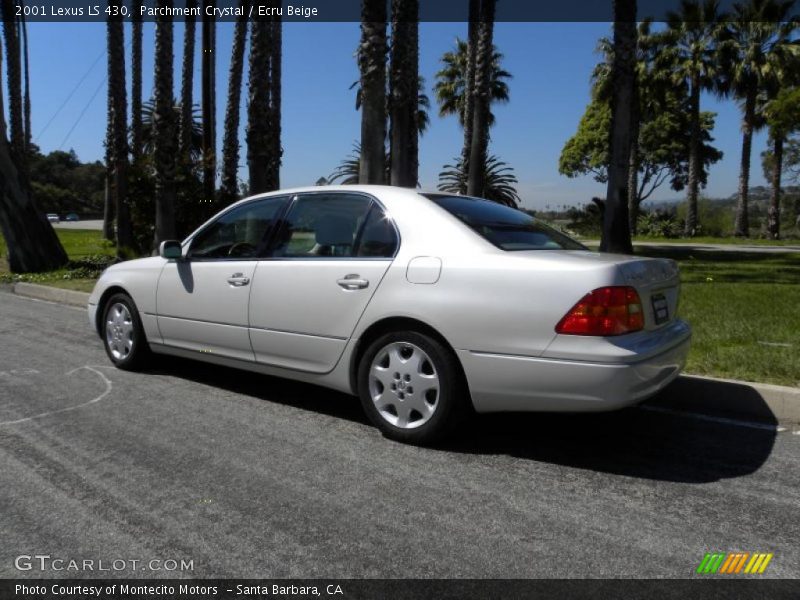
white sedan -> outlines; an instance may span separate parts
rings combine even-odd
[[[605,411],[635,404],[658,392],[677,376],[685,363],[691,336],[689,325],[676,318],[680,277],[674,261],[593,252],[523,212],[482,199],[384,186],[329,186],[282,191],[249,198],[228,207],[183,241],[162,242],[159,256],[119,263],[103,272],[89,300],[89,317],[113,363],[123,369],[141,368],[152,353],[175,355],[307,382],[358,395],[369,418],[391,439],[427,444],[447,433],[468,411]]]

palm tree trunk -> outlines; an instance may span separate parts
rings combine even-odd
[[[687,212],[684,235],[688,237],[693,237],[697,229],[698,200],[700,169],[701,126],[700,121],[700,85],[699,74],[694,73],[692,77],[690,96],[690,133]]]
[[[775,240],[780,239],[780,205],[781,183],[781,173],[783,165],[783,146],[784,140],[782,135],[776,134],[773,141],[773,159],[772,186],[770,204],[768,211],[768,230],[769,238]]]
[[[127,194],[128,182],[127,98],[125,71],[124,40],[124,30],[121,16],[109,17],[107,22],[108,42],[108,84],[110,91],[109,98],[111,102],[110,115],[112,119],[111,129],[112,139],[113,188],[115,197],[115,210],[117,218],[117,255],[125,258],[133,248],[134,244]],[[115,0],[112,6],[121,6],[123,0]]]
[[[482,0],[480,12],[480,23],[478,27],[478,42],[476,50],[472,141],[470,150],[469,169],[467,176],[467,194],[473,196],[480,196],[484,195],[486,165],[489,136],[490,79],[493,49],[493,32],[495,9],[495,0]]]
[[[228,85],[228,92],[222,153],[221,203],[224,207],[234,201],[238,194],[238,174],[239,146],[238,135],[240,111],[242,77],[247,31],[247,17],[238,18],[235,25]],[[245,10],[247,16],[247,1],[242,1],[241,5]]]
[[[0,138],[0,229],[6,242],[7,248],[9,269],[14,273],[38,272],[56,269],[66,264],[68,258],[53,228],[38,209],[25,188],[10,153],[4,133]]]
[[[469,171],[469,158],[471,150],[473,129],[474,95],[476,55],[478,39],[478,27],[480,16],[480,0],[469,0],[469,17],[467,47],[467,57],[463,93],[464,97],[463,130],[464,136],[461,157],[462,172],[466,175]],[[463,187],[461,193],[466,193],[466,180]]]
[[[269,191],[270,125],[270,54],[272,31],[271,23],[261,20],[254,20],[251,25],[251,35],[249,65],[248,104],[248,122],[246,134],[248,167],[249,171],[249,193],[256,194]]]
[[[614,0],[614,53],[611,77],[611,158],[608,170],[607,190],[600,250],[604,252],[624,253],[631,254],[632,250],[627,206],[628,196],[628,172],[634,120],[637,112],[634,108],[636,97],[636,53],[637,39],[636,16],[636,0]]]
[[[24,70],[23,112],[24,128],[24,146],[26,161],[29,159],[30,151],[30,146],[32,137],[31,130],[31,111],[30,92],[29,61],[29,54],[26,19],[25,21],[24,13],[20,18],[22,47]]]
[[[156,202],[155,247],[165,240],[176,239],[175,205],[176,201],[175,173],[176,163],[176,135],[173,87],[173,22],[171,16],[159,16],[156,21],[155,58],[154,139],[155,192]],[[172,8],[172,0],[158,0],[157,6]]]
[[[134,162],[138,161],[141,155],[143,143],[142,120],[142,44],[143,28],[140,7],[143,0],[135,0],[132,7],[133,12],[132,21],[131,93],[131,154]]]
[[[9,120],[10,124],[10,144],[11,156],[17,166],[24,187],[29,188],[29,184],[25,146],[24,119],[23,112],[20,49],[15,8],[16,3],[12,0],[2,0],[2,7],[3,29],[6,52]]]
[[[106,167],[104,193],[103,238],[110,241],[115,241],[114,221],[115,217],[114,203],[115,195],[113,189],[113,150],[112,146],[113,142],[113,93],[109,85],[108,90],[108,110],[107,127],[105,143],[105,161]]]
[[[178,153],[180,162],[183,169],[188,170],[191,165],[192,131],[193,123],[193,81],[195,46],[195,30],[196,18],[192,15],[186,15],[185,20],[185,26],[181,86],[181,98],[180,102],[181,114],[179,126],[179,143]],[[197,4],[197,0],[187,0],[186,9],[194,8]]]
[[[629,228],[631,235],[636,235],[638,230],[639,205],[640,201],[638,191],[639,153],[638,132],[632,132],[631,146],[630,149],[628,171],[628,204]]]
[[[633,102],[631,110],[631,135],[628,165],[627,197],[629,229],[631,235],[636,235],[638,227],[639,205],[640,204],[638,180],[639,168],[639,138],[640,104],[641,100],[638,87],[635,84],[633,92]]]
[[[268,189],[272,191],[280,188],[280,168],[282,156],[281,135],[281,93],[282,29],[282,22],[280,17],[275,17],[271,23],[270,58],[270,68],[271,72],[269,80],[270,88],[270,104],[269,119],[270,129],[269,136]]]
[[[745,101],[745,111],[743,123],[742,150],[740,168],[738,199],[735,221],[734,235],[738,237],[749,237],[749,226],[748,203],[750,165],[752,137],[754,127],[755,109],[757,90],[753,89],[748,92]]]
[[[410,169],[409,179],[412,183],[412,187],[416,187],[419,182],[419,113],[420,78],[419,73],[419,0],[414,0],[416,5],[415,19],[410,29],[411,34],[409,47],[410,51],[410,63],[414,72],[413,105],[408,108],[410,113],[412,130],[409,135],[410,145],[409,167]]]
[[[3,109],[2,86],[0,86],[0,230],[6,242],[9,267],[12,273],[37,272],[59,268],[67,262],[67,256],[53,228],[36,206],[20,179],[19,173],[12,159],[6,135],[6,126]],[[0,50],[0,65],[2,65],[2,54]]]
[[[4,139],[8,139],[7,138],[8,133],[5,124],[5,105],[2,87],[2,43],[0,43],[0,114],[3,117],[0,121],[2,121],[2,130],[0,133]],[[0,6],[0,12],[2,9]]]
[[[419,5],[418,0],[392,0],[392,34],[390,71],[391,85],[391,166],[390,181],[391,185],[405,187],[415,187],[417,182],[416,172],[417,158],[414,154],[415,144],[412,138],[418,136],[417,119],[418,77],[418,49],[414,48],[418,35],[418,25]]]
[[[215,6],[214,0],[205,0],[202,23],[202,111],[203,133],[203,189],[204,201],[209,208],[214,207],[216,166],[215,132],[215,21],[213,17],[207,16],[206,8]]]
[[[387,19],[386,2],[382,0],[363,0],[361,17],[361,39],[358,55],[360,75],[361,103],[361,149],[359,167],[359,184],[385,184],[385,149],[387,112],[386,107],[386,60],[387,48],[386,31]]]

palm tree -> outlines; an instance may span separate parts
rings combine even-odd
[[[143,28],[140,8],[143,0],[134,0],[132,8],[132,26],[131,93],[131,153],[134,163],[138,160],[142,152],[142,44]]]
[[[279,185],[279,171],[281,156],[280,141],[280,47],[281,25],[280,21],[257,20],[252,22],[250,49],[248,94],[247,155],[249,171],[249,192],[255,194],[277,189]]]
[[[519,183],[511,167],[493,154],[486,159],[484,178],[485,183],[483,197],[490,200],[512,207],[518,207],[520,199],[515,186]],[[461,162],[457,161],[455,165],[445,165],[444,170],[439,175],[438,190],[459,194],[466,194],[467,182],[467,173],[464,169]]]
[[[341,161],[334,171],[326,178],[327,184],[332,184],[351,185],[360,183],[360,169],[362,153],[361,145],[357,142],[354,142],[351,154]]]
[[[209,212],[214,203],[215,195],[216,161],[215,104],[216,89],[215,80],[215,18],[208,15],[208,9],[214,7],[214,0],[204,0],[203,4],[202,33],[202,110],[204,143],[203,148],[203,185],[204,195],[203,201],[209,208]]]
[[[354,142],[351,154],[341,161],[334,171],[325,179],[329,185],[337,182],[344,185],[360,183],[360,170],[362,151],[360,142]],[[424,78],[420,76],[420,92],[418,96],[418,115],[417,120],[419,137],[423,136],[430,122],[428,114],[430,106],[430,100],[424,92]],[[382,181],[390,180],[391,161],[388,151],[384,150],[384,177]],[[357,109],[361,107],[357,99]]]
[[[176,200],[175,172],[176,168],[176,138],[177,130],[175,117],[173,87],[173,22],[171,16],[158,16],[156,20],[155,45],[155,59],[154,106],[153,119],[154,141],[155,197],[156,201],[155,242],[156,247],[163,241],[176,238],[175,204]],[[158,0],[157,6],[169,9],[172,5],[172,0]]]
[[[770,177],[772,189],[768,214],[767,231],[770,239],[780,239],[780,207],[781,179],[783,167],[783,149],[786,139],[790,133],[800,129],[800,87],[781,87],[767,103],[763,110],[769,130],[769,139],[772,144]]]
[[[113,90],[108,85],[107,102],[107,124],[104,144],[105,148],[105,163],[107,167],[105,175],[104,205],[103,226],[103,238],[110,241],[114,241],[115,237],[114,227],[115,211],[115,196],[113,188],[113,173],[112,169],[113,159]]]
[[[24,137],[25,155],[27,160],[29,156],[31,140],[32,136],[31,131],[31,113],[30,90],[29,63],[28,41],[26,20],[23,12],[18,20],[19,26],[24,68],[23,116],[24,126]]]
[[[382,0],[364,0],[362,4],[361,23],[361,39],[357,53],[360,76],[360,87],[357,93],[357,110],[360,104],[363,108],[361,116],[361,140],[359,152],[358,182],[368,184],[380,184],[386,182],[384,166],[387,112],[386,107],[386,62],[387,48],[386,31],[387,19],[386,2]]]
[[[224,206],[230,203],[238,196],[238,175],[239,146],[238,135],[241,89],[247,28],[247,16],[238,18],[235,25],[228,86],[228,93],[222,154],[221,202]],[[247,15],[247,2],[242,0],[241,5]]]
[[[108,59],[108,78],[111,125],[112,162],[109,168],[113,167],[113,190],[115,200],[117,255],[124,258],[133,248],[134,242],[129,204],[127,196],[128,178],[127,107],[124,46],[124,32],[121,11],[116,15],[108,17],[107,25]],[[122,0],[115,0],[110,5],[120,7]]]
[[[482,0],[480,10],[480,22],[478,26],[475,69],[473,129],[468,167],[468,193],[473,196],[480,196],[484,194],[485,180],[484,181],[489,135],[489,127],[491,70],[494,52],[493,35],[495,8],[496,0]]]
[[[697,205],[701,165],[701,146],[702,142],[700,100],[701,92],[705,90],[719,91],[719,56],[718,41],[724,16],[719,12],[719,0],[682,0],[680,12],[668,12],[667,29],[663,36],[665,41],[658,65],[669,73],[673,82],[680,85],[687,85],[689,89],[689,109],[691,122],[689,152],[689,169],[687,191],[687,211],[684,234],[692,237],[697,229]]]
[[[151,98],[142,104],[140,119],[142,123],[142,154],[146,156],[153,156],[155,151],[155,142],[157,133],[155,115],[155,98]],[[191,113],[191,128],[189,134],[188,163],[193,164],[198,163],[202,157],[203,137],[201,114],[201,110],[198,104],[194,104]],[[183,107],[179,102],[173,105],[174,118],[174,123],[179,123],[183,113]]]
[[[636,51],[637,45],[636,0],[613,0],[614,9],[613,58],[610,77],[611,89],[611,123],[610,132],[611,158],[608,170],[607,191],[600,251],[632,254],[632,249],[627,208],[631,142],[637,116],[635,106],[637,102],[636,85]]]
[[[456,49],[445,53],[440,60],[445,66],[435,74],[436,81],[434,88],[435,97],[439,106],[439,115],[443,117],[450,115],[457,115],[460,125],[464,128],[467,121],[467,114],[470,109],[468,100],[472,98],[471,94],[467,93],[468,87],[469,52],[468,43],[460,39],[456,39]],[[490,103],[507,103],[510,98],[507,80],[513,77],[510,73],[502,68],[503,55],[493,46],[490,76]],[[488,119],[490,128],[495,122],[495,116],[490,110]]]
[[[797,26],[796,20],[789,18],[794,0],[750,0],[747,4],[734,4],[733,20],[726,25],[721,50],[725,58],[723,91],[740,101],[742,112],[742,146],[737,207],[734,232],[737,237],[749,237],[748,199],[752,134],[759,124],[757,109],[758,93],[777,86],[777,75],[780,71],[780,65],[790,55],[797,53],[798,45],[790,40],[792,32]]]
[[[392,39],[391,44],[389,113],[391,117],[390,140],[391,174],[390,181],[391,185],[406,187],[415,187],[417,183],[418,152],[417,102],[419,81],[418,64],[418,36],[419,4],[418,0],[392,0]]]
[[[282,19],[278,16],[273,18],[271,25],[272,29],[270,52],[270,67],[271,71],[270,84],[270,123],[271,133],[269,139],[268,184],[270,189],[280,189],[280,168],[282,160],[281,129],[282,61]]]
[[[179,134],[178,151],[179,159],[184,170],[191,167],[191,148],[193,129],[193,82],[195,47],[195,33],[196,17],[188,13],[185,17],[185,25],[181,82]],[[197,0],[186,0],[186,9],[194,9],[197,5]]]
[[[685,86],[682,81],[675,82],[663,65],[659,63],[671,48],[666,42],[665,35],[651,34],[652,21],[647,19],[638,25],[635,68],[637,85],[634,90],[635,96],[631,114],[632,120],[631,141],[628,172],[628,204],[629,226],[632,234],[636,234],[640,203],[642,199],[639,182],[642,158],[640,154],[640,123],[650,121],[666,113],[671,101],[676,99],[674,92],[678,90],[683,98]],[[613,58],[613,41],[604,37],[599,41],[597,50],[604,56],[604,60],[595,67],[592,74],[592,93],[593,101],[599,101],[607,106],[612,92],[611,77]]]
[[[0,230],[6,242],[9,268],[13,273],[36,272],[59,268],[67,262],[67,256],[54,230],[36,206],[30,195],[29,187],[17,168],[18,157],[14,157],[6,135],[6,125],[2,105],[2,93],[0,89]],[[0,6],[5,28],[13,27],[15,18],[14,3],[10,0],[3,0]],[[2,54],[0,50],[0,65],[2,62]]]
[[[7,83],[9,95],[8,107],[10,126],[10,140],[11,150],[24,186],[29,187],[27,168],[27,156],[25,138],[20,48],[18,21],[15,15],[15,8],[16,2],[3,0],[3,29],[7,61]]]
[[[465,64],[463,70],[463,90],[464,106],[463,115],[461,115],[464,136],[461,155],[461,164],[467,174],[471,149],[473,126],[475,70],[477,46],[478,42],[478,25],[480,14],[480,0],[469,0],[468,9],[468,31]],[[437,101],[440,96],[437,92]]]

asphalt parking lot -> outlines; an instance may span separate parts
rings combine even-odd
[[[192,560],[192,571],[167,573],[131,567],[111,575],[145,577],[435,577],[448,578],[617,577],[692,577],[706,551],[774,552],[765,577],[800,578],[800,436],[767,428],[742,427],[641,410],[594,416],[503,415],[479,418],[441,449],[416,448],[387,441],[365,421],[357,399],[311,386],[181,360],[163,359],[149,372],[136,375],[111,368],[96,335],[89,329],[84,311],[1,293],[0,298],[0,552],[0,577],[51,577],[64,573],[16,570],[16,556],[40,554],[78,560]]]

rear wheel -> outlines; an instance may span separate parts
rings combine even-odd
[[[102,325],[102,336],[106,352],[110,359],[117,367],[127,370],[137,370],[142,368],[150,354],[139,314],[132,299],[126,294],[121,293],[111,296],[105,306]]]
[[[370,344],[361,359],[358,374],[359,394],[365,411],[372,421],[387,437],[400,441],[417,444],[430,444],[443,438],[462,420],[468,400],[466,389],[456,358],[449,349],[432,337],[413,331],[387,333]]]

